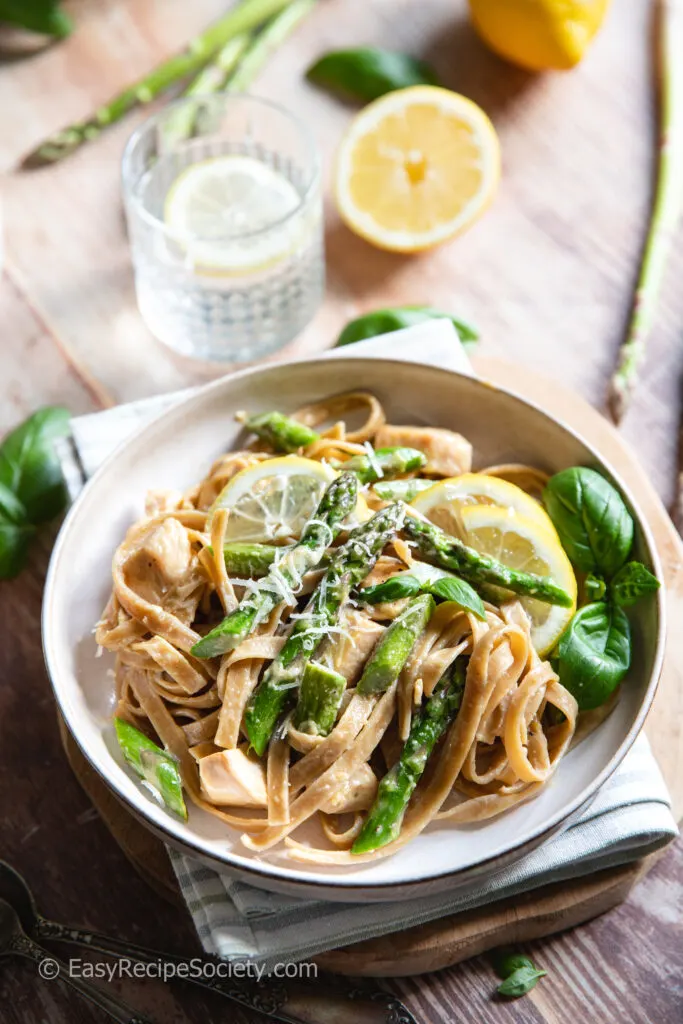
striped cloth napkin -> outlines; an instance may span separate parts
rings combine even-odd
[[[358,941],[391,933],[547,885],[624,864],[662,848],[678,834],[665,784],[644,733],[583,815],[569,827],[518,862],[451,891],[390,903],[344,903],[306,900],[278,894],[236,880],[227,872],[217,872],[170,848],[169,854],[182,892],[206,952],[220,956],[257,962],[268,969],[281,961],[295,961]],[[72,436],[62,448],[62,460],[72,496],[76,496],[88,478],[121,441],[190,392],[176,392],[72,420]],[[467,358],[450,323],[441,321],[334,351],[334,355],[381,357],[415,362],[414,353],[419,351],[420,361],[471,373]]]

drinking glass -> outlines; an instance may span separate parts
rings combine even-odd
[[[164,343],[184,355],[207,360],[248,362],[274,351],[295,337],[314,315],[324,290],[323,222],[318,151],[307,128],[299,119],[275,103],[246,94],[184,99],[163,109],[141,125],[129,140],[123,156],[122,181],[139,308],[148,328]],[[228,156],[250,159],[226,162],[239,170],[223,193],[210,180],[225,163],[211,164]],[[201,230],[196,232],[186,211],[199,203]],[[209,183],[203,195],[195,166]]]

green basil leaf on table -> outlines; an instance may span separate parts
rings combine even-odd
[[[7,579],[15,577],[23,568],[26,562],[30,545],[35,529],[28,521],[24,507],[8,488],[0,483],[0,579]]]
[[[504,947],[494,952],[493,957],[493,965],[496,972],[501,979],[505,979],[520,968],[525,967],[535,969],[533,962],[527,956],[508,947]]]
[[[433,319],[447,319],[452,323],[461,342],[467,345],[476,342],[479,336],[477,331],[472,325],[458,317],[429,306],[410,305],[399,307],[382,309],[370,312],[348,323],[341,332],[334,346],[338,347],[358,342],[380,335],[420,324]]]
[[[58,38],[63,38],[69,35],[73,27],[71,20],[64,11],[60,10],[59,0],[0,0],[0,22],[7,22],[36,33],[48,35]]]
[[[556,661],[561,683],[571,692],[576,699],[580,710],[590,710],[603,704],[623,679],[631,664],[631,634],[629,622],[621,608],[605,601],[587,604],[577,612],[558,644]]]
[[[661,582],[639,561],[630,561],[623,566],[612,580],[610,587],[610,595],[613,601],[621,607],[630,607],[643,597],[658,590]]]
[[[27,520],[35,526],[54,518],[62,512],[67,502],[67,493],[60,464],[54,450],[54,440],[68,432],[69,414],[68,409],[58,406],[50,406],[39,410],[8,434],[0,445],[0,484],[12,492],[25,508]]]
[[[497,991],[501,996],[512,998],[518,998],[526,994],[535,987],[539,980],[548,973],[543,970],[538,970],[531,963],[528,965],[520,966],[512,973],[498,986]]]
[[[334,51],[325,54],[307,69],[306,77],[316,85],[359,101],[368,102],[395,90],[417,85],[438,84],[438,80],[433,70],[427,63],[404,54],[371,47],[361,47]]]
[[[611,578],[626,561],[632,546],[634,533],[633,520],[619,492],[600,473],[585,467],[572,467],[551,477],[543,493],[543,502],[558,533],[563,546],[574,566],[585,572],[596,572]]]

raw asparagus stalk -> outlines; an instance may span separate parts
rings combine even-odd
[[[318,440],[319,435],[304,424],[279,412],[274,411],[244,418],[243,422],[246,429],[254,433],[277,451],[292,453]]]
[[[392,842],[399,836],[406,808],[434,748],[458,713],[464,692],[466,673],[464,664],[460,658],[443,676],[421,710],[413,719],[409,735],[402,749],[398,760],[380,782],[376,798],[362,829],[352,847],[352,854],[366,853]]]
[[[334,726],[343,695],[346,689],[347,682],[344,676],[312,660],[306,664],[301,680],[297,703],[292,720],[295,727],[301,731],[314,735],[327,736]]]
[[[267,575],[278,556],[282,556],[288,549],[264,544],[235,542],[224,544],[224,557],[227,574],[243,578],[255,579]]]
[[[359,693],[367,694],[386,691],[398,677],[406,662],[416,641],[427,625],[435,607],[435,601],[431,595],[420,595],[412,600],[402,613],[393,621],[379,641],[365,667],[357,688]]]
[[[36,166],[60,160],[88,141],[98,137],[102,130],[120,119],[135,106],[149,103],[161,93],[177,82],[199,71],[215,53],[233,38],[253,30],[288,5],[292,0],[244,0],[239,5],[230,9],[227,14],[190,42],[186,49],[159,65],[141,80],[121,92],[96,111],[85,121],[71,125],[50,137],[24,160],[25,166]]]
[[[658,5],[659,28],[658,41],[660,53],[660,127],[659,160],[654,204],[639,277],[634,298],[632,316],[626,338],[621,347],[618,366],[611,380],[610,407],[615,421],[620,422],[626,410],[645,354],[648,337],[652,328],[667,258],[683,208],[683,64],[683,9],[679,3],[663,2]]]
[[[355,472],[362,484],[371,484],[386,477],[396,476],[422,468],[428,462],[425,454],[417,449],[406,447],[389,447],[376,450],[373,454],[354,456],[345,462],[336,464],[345,470]]]
[[[250,36],[246,33],[234,37],[227,42],[218,53],[199,73],[191,82],[183,94],[187,98],[195,97],[199,100],[202,97],[216,93],[222,90],[250,44]],[[182,104],[168,114],[164,128],[164,134],[166,139],[181,140],[189,138],[194,134],[198,114],[201,109],[201,102],[195,104]]]
[[[400,528],[403,520],[403,509],[398,503],[380,511],[371,519],[354,530],[337,554],[310,599],[304,618],[297,621],[280,653],[267,669],[259,685],[252,695],[245,711],[245,727],[252,747],[261,755],[264,751],[278,719],[299,681],[307,660],[336,623],[352,587],[356,586],[369,573],[384,547]]]
[[[254,584],[254,588],[225,619],[192,647],[192,655],[201,658],[216,657],[234,648],[262,621],[283,598],[286,588],[298,588],[304,575],[320,563],[327,548],[337,536],[344,518],[354,509],[357,498],[357,484],[353,474],[345,473],[335,479],[328,487],[314,515],[305,526],[300,539],[274,564],[266,577]]]
[[[373,486],[373,490],[378,497],[386,501],[402,500],[409,503],[421,492],[435,485],[435,480],[420,478],[409,478],[411,479],[387,480],[377,481]]]
[[[116,718],[114,724],[119,746],[126,761],[134,770],[159,796],[165,805],[183,819],[187,819],[187,811],[183,796],[182,778],[176,760],[166,751],[149,739],[146,735],[123,719]]]
[[[272,18],[251,43],[239,64],[238,68],[227,83],[226,91],[230,93],[242,92],[248,90],[256,77],[269,58],[275,51],[294,30],[299,23],[314,7],[318,0],[294,0],[290,4]]]
[[[404,530],[417,544],[422,557],[440,567],[456,572],[474,585],[493,584],[502,587],[519,595],[529,596],[552,605],[572,607],[572,598],[549,579],[513,569],[479,552],[446,533],[432,523],[409,515],[404,524]]]

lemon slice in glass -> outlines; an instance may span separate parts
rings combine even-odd
[[[212,505],[209,516],[218,508],[230,509],[225,540],[229,542],[275,542],[299,536],[305,524],[313,514],[327,486],[338,474],[327,464],[297,456],[286,456],[262,461],[239,472],[227,483]]]
[[[555,534],[554,527],[550,518],[540,504],[521,488],[503,479],[481,473],[466,473],[459,476],[442,480],[417,495],[411,503],[414,508],[444,530],[457,536],[461,532],[459,516],[464,508],[480,505],[496,506],[520,514]]]
[[[205,160],[190,165],[175,179],[167,194],[164,206],[164,221],[175,238],[184,249],[188,259],[197,269],[226,274],[263,268],[285,256],[292,247],[292,225],[287,222],[288,216],[299,206],[301,199],[296,189],[284,175],[267,164],[250,156],[232,154]]]
[[[473,505],[462,508],[460,513],[468,544],[484,554],[490,555],[511,568],[551,578],[555,584],[569,593],[573,601],[572,607],[564,608],[526,597],[519,598],[532,621],[531,639],[541,658],[551,651],[571,620],[576,608],[577,585],[572,567],[554,530],[550,531],[537,521],[510,510],[489,505]]]

